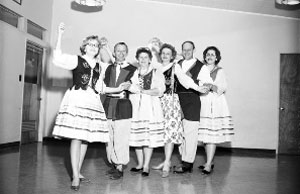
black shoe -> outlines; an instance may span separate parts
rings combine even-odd
[[[202,175],[207,175],[211,174],[212,170],[212,169],[209,171],[208,171],[204,169],[202,171]]]
[[[184,162],[183,160],[182,165],[173,167],[173,173],[182,174],[187,173],[191,173],[193,169],[193,163]]]
[[[205,167],[205,165],[200,165],[198,168],[201,170],[203,170]],[[212,171],[214,167],[214,164],[212,164],[211,167]]]
[[[78,191],[80,187],[80,185],[76,186],[71,186],[71,189],[75,191]]]
[[[119,171],[115,168],[112,168],[106,171],[106,175],[110,175],[116,172],[117,171]]]
[[[123,171],[116,170],[115,172],[111,174],[109,178],[113,180],[115,180],[119,179],[123,177]]]
[[[78,185],[74,185],[74,187],[72,184],[70,188],[75,191],[78,191],[80,187],[80,180]]]
[[[148,177],[149,175],[149,169],[148,172],[144,171],[141,173],[141,176],[144,177]]]
[[[133,167],[135,168],[131,168],[130,171],[130,172],[135,173],[139,173],[143,171],[143,168],[140,168],[140,169]]]

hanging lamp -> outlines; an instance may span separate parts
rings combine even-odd
[[[98,7],[103,6],[106,2],[106,0],[75,0],[76,3],[82,5],[92,7]]]

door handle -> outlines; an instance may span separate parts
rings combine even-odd
[[[281,111],[285,110],[285,108],[281,107],[280,108]]]

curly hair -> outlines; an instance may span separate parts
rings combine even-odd
[[[148,55],[151,61],[153,56],[151,50],[147,47],[140,47],[142,48],[138,48],[136,52],[136,56],[135,54],[136,59],[138,59],[140,54],[143,53],[149,54]]]
[[[216,47],[214,46],[210,46],[206,48],[203,52],[203,58],[206,63],[205,57],[206,59],[206,55],[209,50],[211,50],[215,51],[216,57],[216,62],[214,63],[218,64],[220,62],[221,58],[221,53],[219,49]]]
[[[95,56],[95,57],[99,54],[101,45],[100,46],[100,41],[97,35],[93,35],[86,37],[83,41],[81,46],[80,47],[80,51],[82,55],[86,54],[86,53],[85,49],[88,44],[90,40],[96,40],[98,43],[98,52]]]
[[[170,44],[166,43],[162,44],[162,45],[159,52],[159,57],[162,53],[162,50],[166,48],[170,49],[172,53],[172,57],[170,62],[173,62],[175,59],[177,55],[177,50],[176,52],[175,47]]]

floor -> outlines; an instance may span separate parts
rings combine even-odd
[[[124,177],[120,180],[111,180],[105,175],[105,171],[109,169],[106,163],[105,146],[99,143],[90,144],[83,168],[83,174],[93,181],[89,184],[81,184],[80,190],[76,192],[70,189],[70,179],[69,142],[56,140],[48,140],[43,143],[26,144],[19,147],[0,148],[0,194],[65,194],[72,193],[95,194],[208,194],[295,194],[300,192],[300,156],[284,155],[277,155],[273,152],[269,152],[250,150],[233,150],[218,148],[215,160],[215,168],[212,174],[208,176],[202,176],[197,167],[204,162],[203,152],[203,148],[199,147],[194,167],[193,173],[182,175],[172,174],[167,178],[161,178],[161,172],[152,170],[149,177],[145,178],[139,175],[131,175],[129,169],[136,164],[134,151],[131,150],[131,160],[125,171]],[[163,149],[155,149],[151,163],[151,165],[158,164],[163,157]],[[172,162],[174,165],[179,163],[177,148],[173,155]]]

